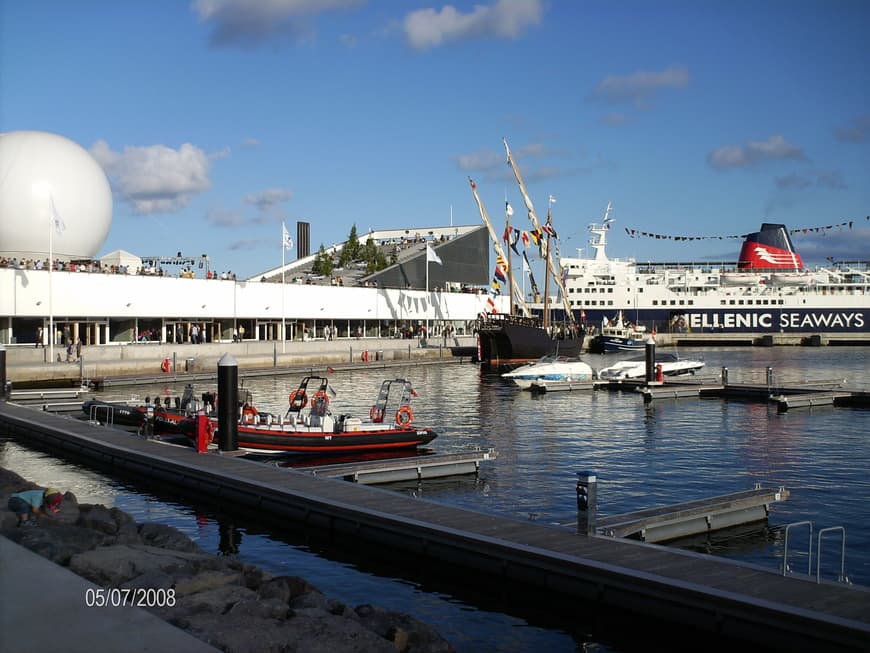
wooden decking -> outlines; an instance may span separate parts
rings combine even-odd
[[[0,404],[0,431],[119,472],[136,475],[196,495],[324,529],[336,537],[349,537],[406,552],[418,564],[470,568],[508,582],[544,590],[556,600],[561,596],[594,603],[597,608],[649,617],[673,634],[689,624],[716,637],[726,637],[773,649],[793,651],[861,651],[870,649],[870,589],[781,575],[774,570],[638,542],[582,536],[535,521],[520,521],[442,505],[374,488],[216,454],[199,454],[188,448],[171,446],[10,404]]]

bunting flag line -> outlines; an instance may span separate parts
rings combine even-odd
[[[694,236],[680,235],[671,235],[661,234],[643,231],[626,227],[625,230],[628,235],[633,238],[640,237],[650,238],[660,240],[688,241],[707,240],[744,239],[750,234],[728,235]],[[854,221],[850,220],[842,223],[816,227],[788,229],[789,235],[801,234],[806,235],[810,233],[824,233],[833,229],[853,228]],[[870,215],[865,218],[870,221]]]
[[[502,268],[497,265],[495,269],[494,275],[498,281],[504,283],[508,280]]]
[[[519,250],[518,252],[517,245],[521,236],[520,231],[516,229],[513,229],[513,235],[512,240],[510,243],[510,247],[514,252],[515,254],[519,255]]]

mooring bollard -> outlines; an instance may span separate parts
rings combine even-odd
[[[0,401],[8,401],[7,390],[7,368],[6,364],[7,360],[7,349],[2,345],[0,345]]]
[[[723,385],[727,385],[728,383],[728,368],[723,366],[721,369],[721,380]]]
[[[217,374],[218,378],[218,425],[219,451],[236,451],[238,447],[238,423],[239,417],[238,394],[238,368],[237,361],[229,353],[225,353],[219,361]]]
[[[646,374],[645,378],[647,385],[654,380],[655,356],[655,350],[656,346],[655,341],[651,336],[645,345],[645,352]]]
[[[597,495],[597,478],[594,472],[586,471],[576,473],[578,478],[576,487],[577,499],[577,533],[587,535],[593,535],[595,530]]]
[[[766,370],[766,382],[768,387],[771,387],[773,384],[773,368],[771,367],[767,367]]]

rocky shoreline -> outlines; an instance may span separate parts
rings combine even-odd
[[[0,535],[68,569],[104,589],[161,591],[161,596],[171,596],[173,604],[146,608],[152,613],[226,653],[332,652],[447,653],[455,649],[429,625],[404,614],[390,611],[368,604],[352,607],[327,597],[306,579],[293,576],[275,576],[230,556],[220,556],[203,552],[196,543],[172,526],[137,522],[123,511],[98,504],[79,504],[74,494],[66,491],[60,513],[40,517],[38,525],[17,527],[16,517],[5,505],[13,492],[40,487],[0,467]]]

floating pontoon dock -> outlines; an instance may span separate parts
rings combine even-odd
[[[449,506],[378,488],[344,482],[222,455],[197,453],[189,448],[169,446],[79,421],[0,402],[0,432],[116,473],[130,475],[215,504],[319,529],[337,540],[368,544],[438,573],[452,569],[483,576],[493,584],[493,592],[535,590],[563,609],[595,611],[641,623],[652,642],[708,636],[721,647],[727,642],[785,651],[866,651],[870,646],[870,589],[781,573],[776,570],[630,540],[578,534],[536,521],[513,519]]]

